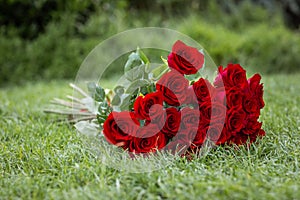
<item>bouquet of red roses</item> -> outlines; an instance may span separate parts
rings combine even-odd
[[[231,144],[241,145],[247,142],[254,142],[259,136],[264,136],[265,132],[261,129],[262,123],[258,121],[260,114],[260,110],[264,107],[263,94],[263,86],[260,82],[261,77],[258,73],[247,80],[246,71],[238,64],[230,64],[224,69],[221,65],[212,84],[200,75],[205,65],[205,57],[203,51],[186,45],[181,41],[177,41],[173,46],[172,51],[166,60],[162,58],[163,64],[157,67],[151,67],[149,60],[140,49],[130,55],[124,69],[124,76],[128,84],[116,86],[112,92],[108,92],[96,84],[89,84],[90,95],[97,104],[95,113],[89,112],[90,116],[85,119],[97,118],[97,127],[109,143],[135,154],[143,154],[166,150],[183,155],[188,152],[196,152],[208,141],[216,145]],[[90,109],[86,109],[84,113],[88,113]],[[73,87],[80,91],[80,88]]]

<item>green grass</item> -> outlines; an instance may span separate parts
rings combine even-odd
[[[263,127],[267,133],[265,137],[249,147],[229,148],[219,147],[210,151],[207,156],[189,161],[183,159],[175,160],[171,166],[149,173],[128,173],[116,170],[105,165],[84,144],[72,126],[65,124],[58,124],[53,121],[58,117],[45,115],[42,110],[50,99],[54,97],[62,97],[71,92],[64,81],[45,83],[28,83],[21,87],[9,87],[0,90],[0,199],[105,199],[109,198],[136,199],[231,199],[300,199],[300,147],[300,111],[299,107],[300,97],[300,74],[293,75],[280,75],[264,76],[266,106],[262,113],[261,119],[264,123]]]

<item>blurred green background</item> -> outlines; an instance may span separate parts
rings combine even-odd
[[[230,62],[240,63],[250,71],[264,73],[293,73],[300,70],[300,34],[299,30],[300,18],[300,0],[188,0],[184,1],[176,0],[122,0],[118,1],[98,0],[87,1],[83,0],[1,0],[0,7],[0,86],[20,84],[29,81],[33,81],[57,79],[73,79],[81,63],[96,44],[117,33],[132,28],[150,26],[166,27],[177,30],[188,35],[203,45],[210,54],[217,65],[225,65]],[[121,70],[110,70],[110,73],[115,73]],[[123,65],[120,61],[118,65]]]

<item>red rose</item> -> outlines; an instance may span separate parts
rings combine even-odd
[[[172,107],[166,109],[167,116],[165,124],[162,130],[162,132],[170,138],[171,138],[177,134],[178,130],[179,130],[181,117],[180,112],[178,112],[176,108]]]
[[[150,119],[148,120],[146,120],[146,124],[152,123],[157,125],[159,129],[163,129],[162,128],[164,125],[166,121],[166,110],[164,110],[162,105],[155,104],[157,105],[153,105],[150,109],[149,113]]]
[[[240,145],[244,144],[248,141],[249,137],[249,135],[244,134],[240,132],[238,133],[234,136],[231,136],[230,140],[229,138],[229,143],[232,144]]]
[[[262,129],[261,129],[257,132],[257,136],[260,137],[265,136],[265,131]]]
[[[213,91],[214,88],[213,87],[208,80],[201,78],[197,81],[198,82],[193,83],[193,89],[199,103],[201,103],[205,101],[211,101],[211,98]]]
[[[239,132],[244,126],[246,117],[246,113],[240,108],[235,108],[237,107],[230,109],[227,114],[226,127],[227,130],[233,135],[237,132]]]
[[[261,137],[265,136],[265,131],[262,129],[260,129],[254,134],[249,135],[250,143],[252,143],[256,141],[256,139]]]
[[[231,144],[242,145],[247,143],[248,141],[249,143],[250,144],[256,141],[256,139],[260,137],[265,136],[265,131],[262,129],[257,130],[254,134],[249,134],[251,135],[246,134],[242,131],[238,133],[234,136],[231,137],[229,141]]]
[[[224,144],[228,142],[229,142],[230,137],[232,136],[231,132],[226,129],[226,127],[223,127],[221,134],[219,137],[218,141],[215,143],[218,145]]]
[[[200,114],[199,110],[188,108],[190,107],[185,107],[180,111],[181,115],[181,129],[183,128],[187,129],[193,127],[198,128],[198,126],[200,122]]]
[[[135,135],[133,136],[138,138],[145,137],[150,137],[159,133],[160,132],[160,128],[155,124],[153,123],[151,123],[146,125],[142,127],[141,127],[137,130]]]
[[[200,125],[199,126],[197,132],[197,134],[196,134],[194,139],[192,143],[192,147],[193,149],[196,148],[200,147],[204,142],[206,138],[208,127],[209,129],[209,125],[207,124],[202,124]]]
[[[139,96],[136,100],[134,104],[134,111],[137,117],[138,118],[143,120],[144,119],[149,119],[149,113],[152,106],[158,104],[158,105],[162,105],[163,103],[163,96],[161,92],[160,91],[156,91],[158,92],[149,93],[143,97],[141,96]]]
[[[200,107],[200,123],[208,123],[208,125],[211,121],[213,123],[217,122],[222,123],[226,118],[226,114],[227,108],[221,103],[215,101],[213,102],[206,101],[205,103],[204,101]]]
[[[134,137],[132,141],[130,142],[129,149],[130,152],[139,153],[147,153],[154,152],[161,149],[165,147],[167,143],[167,139],[165,135],[163,133],[159,132],[157,134],[150,136],[149,137],[149,132],[150,134],[156,131],[156,130],[155,126],[154,126],[150,126],[146,129],[139,129],[138,134],[137,132],[138,137]],[[154,129],[152,130],[151,131],[151,127]]]
[[[156,84],[156,88],[157,90],[162,92],[164,99],[165,102],[170,105],[174,106],[178,106],[181,104],[185,102],[186,96],[186,92],[189,84],[188,80],[184,78],[184,76],[173,70],[163,75],[160,79]]]
[[[229,108],[236,107],[234,106],[239,106],[243,104],[243,100],[244,94],[242,90],[240,88],[236,87],[232,87],[227,89],[226,90],[226,99],[227,99],[226,103]]]
[[[225,87],[218,87],[220,88],[215,88],[214,91],[212,98],[212,101],[215,101],[223,104],[226,105],[226,92]]]
[[[199,108],[200,112],[200,123],[204,123],[209,124],[210,122],[211,116],[211,112],[212,102],[208,101],[204,101],[206,102],[203,102]]]
[[[214,124],[210,124],[210,125],[207,131],[207,138],[211,141],[217,144],[218,144],[218,142],[221,136],[223,129],[224,125],[220,123],[216,123]]]
[[[196,48],[188,46],[181,41],[179,40],[173,45],[172,50],[173,51],[169,54],[168,59],[168,63],[169,67],[174,69],[179,72],[179,73],[188,75],[197,73],[198,70],[203,67],[204,61],[204,55],[200,52]]]
[[[263,94],[263,84],[260,84],[261,76],[258,74],[256,74],[248,80],[249,89],[253,95],[253,97],[257,99],[258,103],[259,109],[261,109],[263,108],[265,104],[264,105]]]
[[[121,112],[114,112],[114,111],[110,113],[108,117],[105,121],[103,125],[103,133],[108,142],[115,145],[123,147],[125,150],[128,146],[129,142],[136,133],[138,129],[139,125],[139,123],[135,116],[132,112],[125,111]]]
[[[211,122],[214,123],[218,121],[220,123],[224,123],[224,122],[226,118],[226,113],[227,109],[225,105],[219,102],[215,102],[217,101],[213,102],[212,101],[211,108]]]
[[[187,149],[189,148],[197,133],[197,127],[192,127],[190,128],[186,128],[179,130],[175,137],[172,138],[172,139],[167,146],[167,148],[169,151],[170,149],[172,153],[179,153],[180,155],[184,154]]]
[[[238,64],[229,64],[228,63],[227,68],[223,69],[222,65],[221,67],[220,65],[218,75],[216,78],[214,82],[214,85],[217,87],[221,87],[225,86],[226,88],[235,86],[240,88],[244,88],[248,85],[246,77],[246,71]]]
[[[259,116],[260,114],[260,109],[258,101],[258,99],[252,96],[250,95],[252,94],[246,93],[248,94],[244,97],[243,102],[242,104],[245,111],[250,114],[254,114]]]
[[[253,115],[248,115],[246,121],[245,126],[242,131],[243,131],[243,133],[248,135],[256,133],[261,129],[262,123],[261,123],[257,121],[259,116]]]

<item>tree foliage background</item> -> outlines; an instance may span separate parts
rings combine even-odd
[[[112,35],[130,28],[150,26],[157,26],[175,29],[191,36],[206,48],[217,64],[225,65],[229,62],[238,62],[252,70],[264,73],[290,73],[300,70],[300,39],[299,35],[300,13],[300,0],[231,0],[227,1],[217,0],[147,0],[143,1],[131,0],[110,1],[106,0],[95,0],[89,1],[77,0],[0,0],[0,85],[19,84],[29,80],[47,80],[60,78],[73,79],[81,63],[91,49],[100,42]],[[121,59],[107,74],[107,76],[118,71],[122,61]]]

